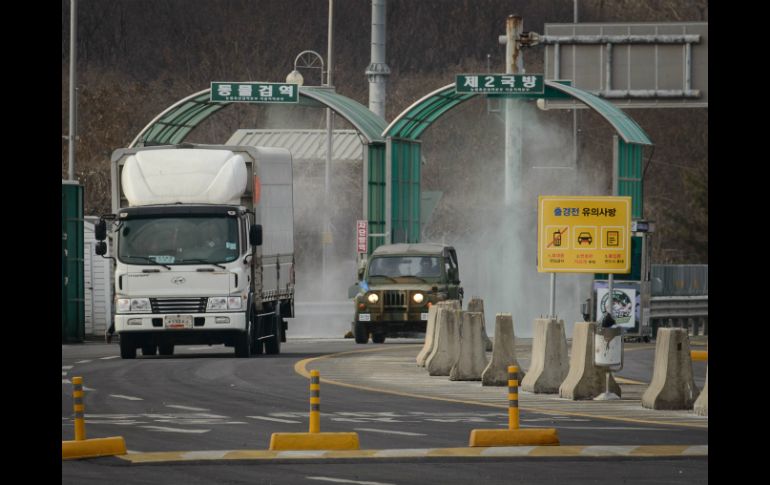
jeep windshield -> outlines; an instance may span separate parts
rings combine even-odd
[[[442,276],[442,258],[433,256],[377,256],[372,258],[369,265],[368,276],[369,279],[383,278],[395,281],[402,278],[414,278],[426,282],[436,282],[440,280]]]

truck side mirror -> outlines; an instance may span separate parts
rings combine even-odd
[[[256,246],[261,246],[263,242],[262,225],[256,224],[250,227],[249,237],[249,241],[251,245]]]
[[[105,220],[99,220],[95,225],[94,229],[95,239],[99,241],[104,241],[106,238],[107,229]]]
[[[359,281],[364,279],[365,269],[364,267],[357,269],[357,276]]]
[[[348,289],[348,298],[353,298],[360,292],[360,288],[358,284],[357,283],[353,285],[351,285]]]
[[[102,256],[106,255],[107,251],[107,245],[105,241],[100,241],[96,243],[95,247],[95,251],[96,255]]]

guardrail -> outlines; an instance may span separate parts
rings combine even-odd
[[[657,328],[664,327],[673,327],[688,328],[690,335],[708,335],[708,295],[703,296],[657,296],[651,298],[650,313],[650,320],[654,336],[657,332]]]

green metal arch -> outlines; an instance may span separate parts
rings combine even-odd
[[[451,83],[428,94],[414,103],[391,122],[382,134],[384,138],[390,137],[415,141],[419,139],[424,131],[443,114],[457,105],[479,94],[476,93],[455,93],[455,83]],[[652,145],[650,139],[638,124],[621,110],[612,104],[586,91],[559,82],[545,80],[545,87],[546,91],[544,97],[561,93],[579,100],[598,113],[612,125],[626,144]]]
[[[143,128],[130,144],[129,148],[144,144],[169,145],[181,143],[193,129],[208,117],[233,103],[210,102],[210,89],[205,89],[189,96],[175,103],[162,112]],[[306,104],[319,104],[329,107],[353,125],[364,137],[369,144],[385,142],[382,134],[386,126],[385,120],[351,98],[338,94],[327,88],[307,87],[301,86],[299,90],[300,102]]]

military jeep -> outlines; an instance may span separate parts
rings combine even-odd
[[[373,343],[383,343],[387,336],[395,337],[417,332],[425,333],[429,308],[437,302],[449,299],[462,300],[463,290],[460,286],[458,262],[455,248],[446,245],[426,243],[384,245],[377,248],[359,273],[358,289],[354,298],[355,314],[352,326],[355,343],[366,344],[371,333]]]

